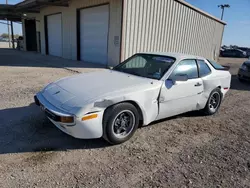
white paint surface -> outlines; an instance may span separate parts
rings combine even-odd
[[[49,55],[58,56],[58,57],[62,57],[62,25],[61,14],[54,14],[56,15],[51,15],[47,17],[48,38],[48,49]]]
[[[80,50],[81,56],[81,60],[83,61],[96,63],[107,64],[108,56],[108,43],[109,21],[109,7],[108,5],[104,5],[102,6],[94,7],[81,10],[80,15],[80,40],[81,52]]]
[[[191,79],[185,82],[176,82],[171,88],[167,88],[164,83],[161,92],[160,97],[162,101],[160,104],[159,109],[160,107],[159,114],[157,118],[158,119],[162,119],[168,117],[169,117],[182,113],[194,110],[196,110],[197,106],[197,101],[199,101],[200,95],[201,95],[203,91],[203,87],[195,87],[193,86],[197,83],[202,83],[202,79],[200,78],[196,78],[198,79]]]
[[[215,69],[204,58],[195,56],[171,53],[154,53],[154,55],[169,56],[176,58],[176,62],[166,73],[161,80],[157,80],[153,79],[136,76],[129,74],[110,70],[106,70],[99,72],[92,72],[62,79],[45,87],[45,89],[38,93],[37,96],[41,103],[48,109],[58,114],[74,115],[76,118],[76,125],[62,129],[59,124],[52,121],[55,125],[68,134],[78,138],[98,138],[102,136],[102,120],[105,109],[112,105],[128,101],[132,101],[138,105],[142,113],[143,119],[143,124],[146,125],[156,120],[161,119],[194,110],[199,110],[204,108],[208,100],[211,91],[221,86],[221,91],[224,97],[230,87],[231,75],[228,71],[220,71]],[[185,59],[200,59],[206,61],[212,72],[208,75],[204,77],[186,81],[178,81],[171,87],[166,86],[165,83],[178,63]],[[91,112],[97,112],[101,115],[96,119],[85,122],[79,121],[84,115]],[[202,84],[198,87],[195,86],[198,82]]]

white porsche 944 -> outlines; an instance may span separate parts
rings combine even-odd
[[[201,110],[206,115],[212,115],[217,112],[223,99],[230,88],[231,76],[228,69],[214,62],[201,57],[171,53],[138,53],[131,57],[112,69],[108,69],[94,72],[81,74],[61,79],[48,85],[41,91],[35,95],[35,102],[41,108],[52,123],[64,132],[76,138],[85,139],[103,138],[112,144],[119,144],[124,142],[131,138],[138,127],[138,124],[147,125],[155,121],[187,112]]]

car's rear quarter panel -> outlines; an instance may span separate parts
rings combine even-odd
[[[204,91],[202,95],[201,96],[199,103],[198,102],[199,106],[198,109],[202,109],[204,108],[211,93],[214,89],[219,88],[220,88],[223,95],[223,97],[224,97],[230,87],[231,81],[231,75],[228,71],[224,71],[214,70],[211,74],[207,76],[202,78],[203,82]]]
[[[225,97],[225,95],[229,90],[231,86],[231,73],[230,75],[229,71],[217,71],[218,73],[221,84],[221,92],[223,93],[223,97]]]

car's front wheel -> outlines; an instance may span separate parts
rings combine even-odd
[[[120,144],[130,139],[133,135],[138,127],[139,123],[139,116],[138,111],[135,106],[129,103],[121,103],[108,108],[105,112],[103,122],[104,136],[103,134],[104,139],[105,139],[112,144]]]

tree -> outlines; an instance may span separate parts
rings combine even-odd
[[[6,33],[2,33],[4,34],[0,35],[0,37],[4,38],[8,38],[8,34]],[[19,34],[15,34],[14,37],[16,40],[20,35]]]
[[[14,37],[16,39],[20,36],[17,34],[15,34]]]
[[[0,36],[3,38],[9,38],[8,34],[6,33],[4,33]]]

